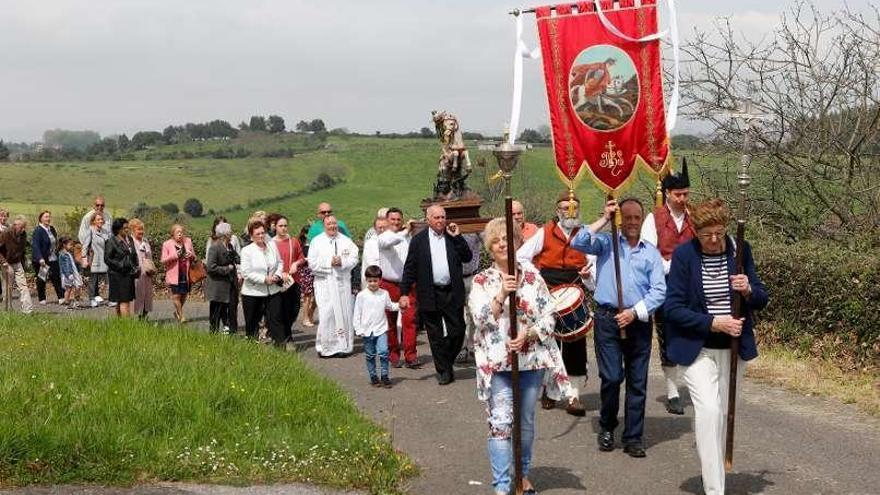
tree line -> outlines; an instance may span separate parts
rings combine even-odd
[[[125,133],[103,137],[91,130],[50,129],[44,132],[42,143],[5,143],[0,139],[0,162],[15,159],[19,161],[45,161],[109,159],[114,160],[135,160],[133,152],[155,148],[159,146],[211,140],[229,141],[238,137],[240,132],[264,132],[275,134],[286,132],[285,119],[278,115],[261,116],[255,115],[246,122],[241,122],[237,129],[226,120],[218,119],[202,123],[188,123],[180,125],[169,125],[161,131],[138,131],[130,137]],[[296,132],[318,134],[326,134],[326,124],[319,118],[308,121],[302,120],[295,125]],[[229,152],[222,150],[209,156],[217,158],[243,158],[241,150]],[[293,153],[286,150],[273,151],[271,156],[288,156]]]

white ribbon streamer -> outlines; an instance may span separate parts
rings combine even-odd
[[[511,115],[509,125],[509,131],[508,142],[513,145],[517,136],[521,111],[523,80],[523,58],[537,59],[541,57],[540,46],[530,51],[522,39],[523,29],[522,15],[516,15],[516,45],[514,57],[514,79],[512,103]]]

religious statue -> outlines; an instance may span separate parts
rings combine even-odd
[[[465,181],[472,171],[467,149],[464,144],[457,117],[445,111],[440,112],[432,111],[432,117],[441,146],[441,153],[437,178],[434,188],[435,199],[449,200],[462,198],[468,190]]]

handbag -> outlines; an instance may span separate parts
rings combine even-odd
[[[153,261],[150,257],[146,257],[142,260],[141,265],[144,273],[149,276],[153,276],[157,271],[157,267]]]
[[[296,282],[292,276],[288,276],[287,280],[282,283],[281,291],[284,292],[291,288]],[[293,263],[292,256],[292,238],[288,238],[289,256],[291,263]]]
[[[189,263],[188,276],[188,280],[190,284],[198,283],[202,281],[207,277],[207,273],[205,265],[203,261],[199,260],[194,260]]]

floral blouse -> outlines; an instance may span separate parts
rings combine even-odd
[[[546,370],[552,376],[543,378],[548,397],[558,401],[562,392],[571,387],[569,378],[565,371],[560,351],[552,334],[555,324],[549,290],[536,268],[530,264],[521,264],[520,269],[522,274],[517,292],[518,300],[517,314],[519,329],[537,331],[538,342],[527,342],[519,357],[519,370]],[[493,266],[474,276],[468,305],[471,310],[476,329],[474,336],[474,349],[477,372],[477,395],[480,400],[487,401],[490,395],[491,378],[495,372],[510,371],[509,355],[506,346],[509,341],[509,303],[507,299],[500,317],[496,320],[492,311],[492,300],[501,291],[503,273]]]

